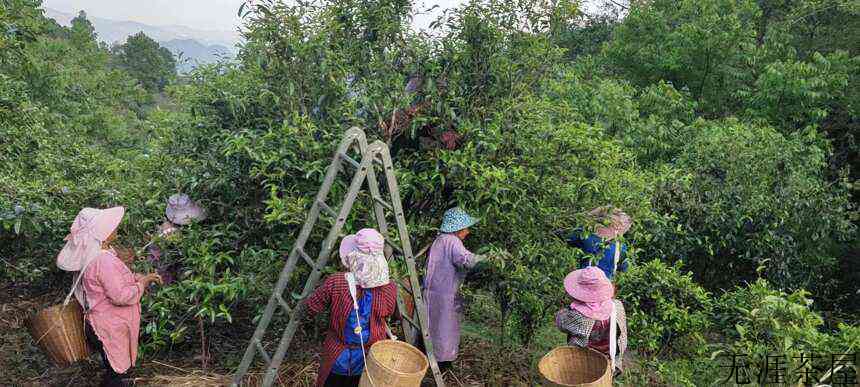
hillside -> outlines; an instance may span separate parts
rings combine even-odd
[[[178,71],[183,72],[189,71],[199,64],[213,63],[221,59],[229,58],[235,55],[235,51],[229,47],[219,44],[205,45],[194,39],[172,39],[172,40],[160,42],[161,46],[168,48],[176,56],[177,60]]]
[[[124,42],[128,36],[142,32],[173,52],[177,56],[178,70],[182,72],[188,71],[198,64],[212,63],[222,58],[228,58],[234,56],[236,52],[235,45],[240,42],[239,32],[233,31],[199,30],[183,26],[172,25],[168,26],[156,26],[130,21],[121,21],[88,16],[96,31],[99,40],[110,45]],[[56,20],[60,25],[68,26],[76,14],[45,8],[45,16]]]

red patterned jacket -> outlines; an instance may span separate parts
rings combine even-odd
[[[329,324],[322,349],[321,364],[317,380],[317,386],[323,386],[330,372],[334,362],[343,350],[347,348],[343,334],[345,326],[349,313],[353,313],[353,303],[349,293],[349,288],[344,273],[336,273],[327,277],[322,285],[318,287],[310,297],[305,301],[306,310],[310,316],[330,309]],[[386,319],[395,312],[397,289],[393,281],[385,285],[370,289],[372,296],[370,328],[370,338],[364,349],[368,350],[376,341],[387,339]],[[357,297],[361,298],[364,291],[369,291],[359,287]]]

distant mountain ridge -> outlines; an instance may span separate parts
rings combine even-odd
[[[235,56],[235,51],[226,46],[218,44],[210,45],[205,45],[193,39],[173,39],[165,42],[159,42],[162,46],[168,48],[176,56],[179,72],[186,72],[192,69],[198,64],[214,63],[222,59],[228,59]]]
[[[139,32],[143,32],[179,57],[180,53],[183,60],[179,62],[179,71],[187,71],[198,64],[212,63],[220,59],[232,58],[236,53],[236,46],[241,40],[239,33],[235,31],[205,31],[177,25],[165,26],[154,26],[142,23],[130,21],[119,21],[95,17],[88,15],[87,17],[93,25],[100,41],[110,44],[125,42],[126,38]],[[45,7],[45,15],[56,20],[59,24],[68,26],[77,14],[63,12]]]

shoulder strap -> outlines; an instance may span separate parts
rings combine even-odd
[[[84,266],[78,273],[72,286],[69,292],[65,298],[63,302],[63,308],[69,303],[71,298],[80,284],[80,282],[85,272],[89,265],[95,258],[88,261]],[[86,311],[86,305],[81,305]]]
[[[616,326],[617,312],[616,303],[614,299],[612,302],[612,308],[610,318],[609,348],[610,354],[610,361],[612,369],[611,372],[614,372],[615,368],[616,356],[617,351],[616,336],[617,329]]]
[[[616,239],[615,243],[615,247],[613,263],[613,268],[612,272],[613,276],[616,273],[617,269],[618,262],[620,259],[621,249],[620,244]]]

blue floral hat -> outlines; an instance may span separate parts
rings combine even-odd
[[[440,230],[442,232],[447,233],[451,233],[459,231],[472,226],[477,223],[478,223],[479,219],[473,218],[461,208],[456,207],[450,209],[445,212]]]

